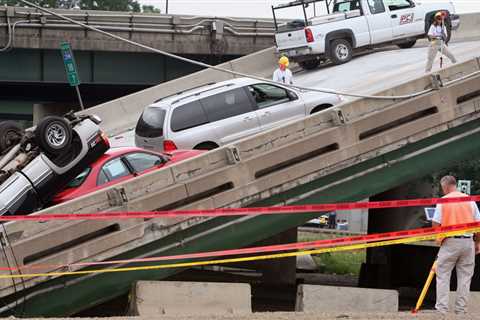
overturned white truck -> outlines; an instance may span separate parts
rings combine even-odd
[[[108,140],[99,127],[101,120],[95,116],[76,116],[72,113],[68,113],[64,117],[54,116],[45,117],[33,130],[23,130],[13,121],[0,122],[0,215],[29,214],[48,205],[51,197],[61,190],[87,166],[99,158],[109,147]]]

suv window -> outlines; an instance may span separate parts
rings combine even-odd
[[[253,97],[256,102],[259,109],[265,108],[273,105],[289,101],[290,100],[287,93],[286,89],[272,85],[268,84],[257,84],[249,86],[249,90]]]
[[[171,128],[174,132],[191,128],[202,125],[209,122],[208,121],[207,117],[199,101],[194,101],[181,106],[180,106],[173,111],[171,122]]]
[[[358,0],[355,0],[351,1],[339,2],[335,3],[333,12],[346,12],[355,10],[359,10],[362,11],[361,8],[360,1]]]
[[[130,175],[130,173],[128,169],[120,158],[116,158],[108,162],[103,166],[101,171],[103,172],[104,176],[102,179],[100,174],[97,180],[97,185],[100,185],[110,181],[124,177]],[[105,176],[107,179],[105,180]]]
[[[385,3],[388,7],[390,11],[392,11],[409,8],[413,7],[413,3],[409,0],[384,0]]]
[[[370,11],[372,14],[376,14],[383,13],[386,11],[385,8],[383,1],[384,0],[368,0],[368,3]]]
[[[131,153],[126,155],[125,156],[125,157],[128,162],[134,170],[136,172],[141,172],[159,165],[165,162],[164,159],[159,156],[151,154],[143,153]]]
[[[163,129],[166,111],[162,109],[157,107],[147,107],[142,114],[138,122],[135,130],[136,134],[142,137],[151,138],[159,137],[163,136]]]
[[[201,102],[204,108],[210,122],[218,121],[224,119],[232,117],[253,111],[253,105],[244,88],[240,88],[231,90],[202,99]]]

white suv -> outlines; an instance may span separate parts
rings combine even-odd
[[[230,143],[246,136],[253,135],[292,120],[298,119],[333,106],[343,101],[340,96],[331,94],[322,94],[290,89],[279,84],[275,85],[247,78],[238,78],[214,84],[210,84],[166,97],[145,108],[138,121],[135,132],[135,142],[137,146],[160,151],[169,151],[177,149],[212,149]]]

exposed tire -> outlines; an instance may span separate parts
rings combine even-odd
[[[54,155],[58,155],[64,153],[70,149],[72,138],[72,129],[70,123],[65,118],[56,116],[48,116],[41,120],[35,130],[35,138],[37,143],[43,151]]]
[[[22,128],[12,121],[4,121],[0,123],[0,152],[4,152],[20,142],[23,136],[24,132]]]
[[[403,43],[398,43],[397,46],[402,49],[407,49],[411,48],[416,45],[417,40],[411,40],[413,41],[401,42]]]
[[[312,59],[314,60],[308,60],[300,62],[299,61],[299,65],[303,68],[301,69],[307,70],[311,70],[315,69],[319,66],[320,62],[320,60],[316,59]]]
[[[348,62],[352,59],[353,55],[353,49],[351,44],[348,40],[344,39],[337,39],[333,41],[332,40],[330,47],[330,58],[334,64],[339,65],[337,64],[342,64]]]
[[[212,142],[203,142],[194,147],[195,150],[211,150],[215,149],[219,147],[216,143]]]

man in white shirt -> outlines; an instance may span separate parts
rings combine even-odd
[[[434,21],[430,27],[429,31],[427,35],[430,42],[430,45],[428,51],[428,58],[425,72],[429,72],[432,70],[433,64],[438,52],[448,57],[453,63],[457,63],[455,58],[446,45],[447,35],[447,30],[445,26],[444,19],[446,14],[443,12],[437,12],[434,17]]]
[[[273,81],[285,84],[292,85],[293,83],[293,77],[292,73],[288,68],[289,64],[289,60],[286,56],[282,56],[279,60],[278,65],[279,63],[279,68],[274,71],[273,76]]]

